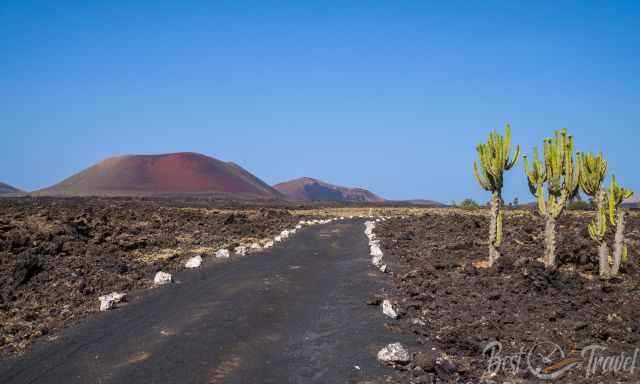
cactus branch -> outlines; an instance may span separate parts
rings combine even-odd
[[[511,127],[507,123],[504,137],[496,131],[491,132],[486,143],[479,144],[476,148],[479,158],[479,167],[478,162],[474,162],[473,167],[473,172],[476,179],[482,188],[492,193],[490,215],[489,248],[489,264],[491,265],[500,257],[500,253],[499,249],[502,242],[502,229],[503,223],[502,200],[501,196],[503,184],[504,171],[511,169],[517,163],[520,153],[520,146],[517,146],[513,156],[511,156]]]
[[[569,200],[576,194],[579,182],[580,168],[575,166],[573,147],[573,138],[567,134],[566,128],[555,132],[555,138],[543,140],[543,159],[541,160],[538,151],[534,148],[533,161],[530,168],[528,160],[524,156],[524,169],[528,180],[530,191],[536,198],[540,214],[546,219],[545,230],[545,265],[549,268],[555,268],[556,229],[556,220],[564,210]],[[547,199],[545,202],[544,187],[546,183]]]
[[[609,249],[605,239],[607,228],[607,217],[605,207],[606,193],[602,186],[607,173],[608,163],[603,157],[601,152],[596,156],[590,153],[585,153],[577,155],[577,161],[580,172],[579,175],[579,183],[580,187],[584,193],[592,197],[596,203],[596,210],[595,217],[588,226],[589,235],[598,245],[599,273],[601,278],[608,278],[611,274],[611,270],[609,262]]]
[[[616,276],[619,272],[621,262],[628,258],[628,251],[625,242],[624,232],[625,226],[625,212],[621,206],[624,201],[632,196],[634,192],[618,186],[615,176],[614,174],[611,179],[611,182],[609,190],[609,217],[611,224],[616,226],[616,229],[614,241],[614,247],[613,260],[611,270],[611,275]]]

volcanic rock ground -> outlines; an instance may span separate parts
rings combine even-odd
[[[490,342],[499,341],[504,348],[501,356],[506,357],[519,353],[521,347],[526,352],[538,343],[551,342],[561,347],[569,358],[576,358],[580,364],[556,382],[637,382],[639,366],[633,375],[629,372],[585,377],[586,359],[581,359],[581,351],[589,345],[603,345],[610,354],[625,352],[631,356],[640,345],[640,271],[638,256],[640,252],[640,218],[636,213],[629,215],[626,232],[631,260],[623,266],[621,276],[606,283],[597,278],[597,251],[586,230],[592,214],[568,212],[558,222],[558,271],[547,271],[537,259],[543,254],[543,220],[538,216],[523,212],[508,213],[505,220],[503,254],[495,268],[478,268],[473,264],[487,259],[487,236],[488,220],[482,212],[466,212],[449,210],[405,219],[393,219],[378,225],[375,232],[381,238],[386,262],[394,272],[394,299],[398,304],[400,318],[393,330],[400,335],[413,335],[417,343],[435,345],[435,351],[423,347],[414,362],[404,370],[402,382],[427,383],[437,380],[444,382],[477,382],[482,378],[498,383],[506,382],[529,383],[541,382],[528,372],[524,358],[516,375],[510,370],[500,370],[495,377],[489,373],[488,356],[483,355],[483,350]]]
[[[186,271],[179,273],[175,284],[138,294],[124,307],[97,316],[79,326],[70,328],[51,341],[42,341],[21,357],[6,359],[0,363],[0,383],[315,383],[367,382],[367,378],[381,377],[394,373],[377,363],[375,355],[384,345],[404,339],[385,331],[385,319],[379,307],[365,304],[372,293],[385,289],[384,275],[372,269],[362,221],[353,220],[304,229],[284,244],[266,252],[220,264],[208,265],[197,271]]]
[[[45,200],[13,199],[1,201],[0,238],[2,341],[5,354],[0,363],[0,383],[148,383],[174,383],[388,383],[479,382],[481,378],[501,382],[539,382],[522,367],[518,374],[489,375],[483,349],[489,342],[500,341],[508,354],[541,341],[551,341],[564,348],[569,358],[578,358],[582,348],[592,344],[604,345],[612,352],[633,351],[640,342],[640,270],[637,256],[640,251],[640,216],[635,212],[628,217],[627,235],[631,260],[622,267],[622,276],[605,283],[597,278],[596,248],[585,232],[590,213],[567,213],[558,222],[558,271],[546,271],[537,260],[543,251],[542,218],[525,211],[511,211],[506,215],[503,255],[495,268],[485,269],[478,262],[486,259],[488,221],[484,212],[443,209],[424,210],[420,215],[379,222],[374,232],[381,240],[389,275],[373,269],[362,220],[348,220],[304,229],[282,244],[265,252],[221,262],[206,258],[203,268],[192,272],[180,268],[186,258],[205,249],[236,245],[248,237],[266,238],[294,225],[300,218],[283,209],[257,208],[232,211],[198,207],[188,202],[163,203],[151,200]],[[376,352],[388,343],[403,342],[413,356],[413,362],[390,369],[376,362]],[[121,289],[131,294],[127,303],[113,311],[97,314],[97,295]],[[173,271],[177,283],[146,291],[155,270]],[[586,380],[578,366],[562,378],[575,382],[609,382],[611,377]],[[399,319],[385,318],[379,306],[382,298],[391,299]],[[637,376],[624,373],[614,377],[617,381],[636,382]],[[180,250],[167,257],[165,249]]]
[[[22,198],[18,199],[0,199],[0,354],[20,352],[26,348],[33,339],[47,335],[96,311],[97,297],[116,291],[130,292],[151,286],[154,274],[159,270],[168,271],[180,270],[187,259],[195,255],[208,255],[209,263],[217,261],[212,255],[220,248],[232,248],[244,242],[249,243],[274,236],[284,229],[293,228],[300,219],[283,210],[262,208],[236,210],[192,207],[186,202],[167,200],[58,199]]]

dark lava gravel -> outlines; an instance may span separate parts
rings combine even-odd
[[[210,254],[219,247],[234,247],[242,239],[273,237],[283,229],[293,227],[300,218],[290,215],[287,210],[263,208],[236,210],[204,209],[200,200],[194,209],[182,200],[173,207],[170,200],[77,198],[58,199],[36,198],[2,198],[0,202],[0,355],[23,351],[34,338],[48,334],[99,309],[97,297],[114,291],[128,292],[150,286],[154,275],[158,270],[169,271],[181,268],[187,258],[205,251]]]
[[[640,344],[640,269],[638,265],[640,252],[640,219],[636,213],[629,217],[626,232],[631,260],[623,266],[621,277],[603,283],[597,276],[597,247],[588,237],[586,228],[591,216],[587,213],[563,215],[558,224],[558,271],[547,271],[537,259],[543,255],[543,219],[529,213],[509,213],[505,221],[505,240],[502,257],[494,268],[477,268],[473,263],[487,259],[488,220],[482,212],[445,211],[406,219],[393,219],[379,224],[374,232],[381,238],[385,261],[392,267],[396,298],[401,317],[393,331],[415,335],[417,343],[425,346],[422,350],[418,349],[413,363],[400,369],[405,382],[420,383],[443,382],[540,382],[528,371],[525,357],[513,365],[505,365],[494,376],[489,368],[489,357],[482,352],[490,342],[496,341],[502,344],[501,358],[516,354],[522,350],[526,353],[538,343],[552,342],[560,346],[567,357],[576,357],[581,363],[563,375],[559,382],[637,382],[640,378],[640,367],[632,376],[629,372],[585,377],[585,362],[580,358],[582,349],[590,345],[599,344],[608,348],[606,354],[625,352],[629,357]],[[544,366],[557,361],[556,356]]]

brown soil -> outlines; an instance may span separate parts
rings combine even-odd
[[[558,222],[558,271],[547,271],[537,259],[543,254],[543,220],[526,212],[508,215],[505,221],[505,240],[502,257],[494,268],[486,268],[480,263],[488,257],[487,241],[488,219],[477,213],[449,212],[392,220],[379,224],[375,231],[382,240],[385,262],[391,265],[396,289],[392,294],[398,302],[401,319],[389,328],[398,332],[414,334],[418,343],[426,346],[417,354],[414,363],[402,368],[401,375],[412,382],[477,382],[482,378],[495,381],[538,382],[527,370],[524,358],[520,363],[520,371],[515,374],[502,370],[497,376],[487,375],[489,358],[482,351],[489,342],[499,341],[503,346],[502,357],[518,353],[523,346],[525,353],[538,342],[549,341],[560,346],[569,358],[574,357],[581,361],[580,352],[584,347],[594,344],[606,345],[608,354],[624,351],[629,355],[640,345],[640,269],[638,265],[640,250],[640,218],[635,213],[629,217],[626,231],[631,259],[623,268],[621,277],[604,283],[597,276],[596,246],[587,236],[586,225],[590,218],[586,213],[566,215]],[[561,381],[588,382],[582,368],[576,367],[563,376]],[[596,376],[595,381],[637,381],[637,369],[635,378],[623,372],[613,376]]]
[[[198,254],[211,255],[220,247],[234,247],[242,241],[272,237],[285,228],[291,228],[300,218],[289,214],[286,210],[262,208],[238,210],[223,210],[199,208],[188,208],[188,201],[180,201],[173,205],[171,200],[104,199],[92,198],[46,199],[24,198],[20,199],[0,199],[0,354],[12,353],[24,350],[34,338],[59,329],[73,321],[98,310],[98,296],[115,291],[127,292],[151,286],[155,272],[180,269],[188,257]]]

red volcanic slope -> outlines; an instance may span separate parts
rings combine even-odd
[[[96,195],[107,194],[134,194],[209,193],[245,194],[258,197],[273,198],[282,197],[278,192],[236,164],[222,161],[196,153],[174,153],[158,155],[132,155],[112,157],[86,169],[53,186],[40,191],[40,194]]]
[[[274,185],[274,189],[280,192],[291,200],[298,201],[319,202],[323,201],[340,202],[371,202],[380,203],[386,200],[367,190],[359,188],[351,188],[333,185],[319,180],[307,177],[303,177]]]

